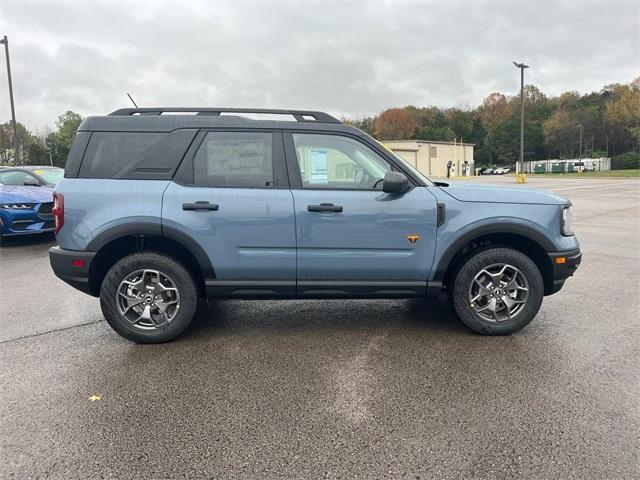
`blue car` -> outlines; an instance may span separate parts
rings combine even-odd
[[[6,237],[37,234],[54,231],[55,224],[52,212],[53,202],[53,190],[49,188],[26,186],[0,185],[0,245]]]

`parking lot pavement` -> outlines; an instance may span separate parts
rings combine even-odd
[[[162,345],[134,345],[115,335],[101,317],[97,300],[87,297],[55,279],[48,266],[47,240],[15,241],[0,250],[0,478],[164,478],[168,477],[213,478],[639,478],[640,376],[638,367],[640,287],[640,184],[637,180],[532,178],[527,186],[552,190],[573,200],[576,230],[584,252],[583,266],[558,295],[545,298],[541,311],[528,328],[510,337],[483,337],[469,333],[451,316],[445,300],[216,302],[203,310],[188,332],[176,342]],[[513,183],[513,176],[472,180]]]

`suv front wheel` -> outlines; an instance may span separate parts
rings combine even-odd
[[[544,284],[540,271],[532,260],[521,252],[508,248],[492,248],[478,253],[469,258],[459,269],[453,282],[453,290],[450,294],[454,309],[463,323],[474,332],[487,335],[504,335],[516,332],[526,326],[536,315],[541,305],[544,291]]]
[[[122,336],[132,341],[140,343],[161,343],[177,337],[188,327],[195,315],[198,303],[197,287],[189,270],[172,258],[162,254],[150,252],[143,252],[126,256],[114,264],[105,276],[100,293],[100,302],[103,313],[107,321],[114,330]]]

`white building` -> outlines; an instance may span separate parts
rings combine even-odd
[[[450,168],[450,176],[474,176],[474,161],[473,154],[474,144],[420,140],[391,140],[382,142],[394,152],[427,176],[440,177],[447,177],[447,168]]]

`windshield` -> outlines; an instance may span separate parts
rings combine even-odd
[[[421,172],[415,167],[408,162],[388,147],[382,143],[374,139],[374,141],[388,152],[400,163],[405,166],[421,180],[427,185],[433,185],[433,182],[430,180]]]
[[[64,175],[64,170],[60,168],[47,168],[45,169],[38,169],[33,171],[33,173],[44,179],[48,183],[53,185],[57,185]]]

